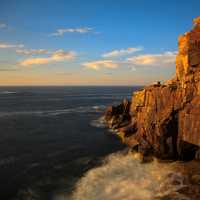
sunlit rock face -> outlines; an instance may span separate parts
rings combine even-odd
[[[176,77],[168,81],[163,85],[159,83],[146,87],[144,89],[133,94],[131,104],[128,113],[131,117],[131,121],[127,128],[120,129],[124,134],[120,133],[125,141],[137,140],[139,144],[139,151],[145,154],[152,153],[164,158],[176,158],[191,159],[195,157],[195,154],[200,146],[200,17],[194,19],[194,26],[191,31],[179,37],[178,42],[178,52],[176,60]],[[110,118],[115,117],[115,115],[111,115]]]

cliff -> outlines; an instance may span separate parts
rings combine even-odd
[[[123,142],[136,149],[144,155],[154,154],[162,158],[178,158],[188,160],[195,158],[193,157],[199,158],[200,140],[200,16],[194,20],[194,26],[191,31],[180,36],[178,40],[178,53],[176,59],[176,77],[163,84],[157,83],[146,87],[140,91],[134,92],[131,102],[125,100],[118,106],[111,106],[106,110],[105,118],[110,128],[118,129]]]

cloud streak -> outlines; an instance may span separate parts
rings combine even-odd
[[[0,23],[0,29],[6,28],[8,26],[4,23]]]
[[[118,57],[127,55],[143,50],[143,48],[141,47],[130,47],[126,49],[114,50],[110,52],[103,54],[102,57],[107,58],[114,57]]]
[[[131,64],[136,67],[139,66],[149,66],[153,67],[154,66],[166,66],[173,65],[175,63],[175,59],[176,55],[177,52],[163,52],[165,53],[155,54],[147,54],[135,56],[131,57],[127,59],[127,63]]]
[[[47,64],[55,62],[69,61],[75,59],[76,55],[76,53],[72,51],[70,51],[58,50],[51,54],[51,56],[47,57],[31,58],[26,59],[20,62],[19,64],[22,66],[41,65],[46,64]]]
[[[92,28],[88,27],[84,27],[80,28],[73,28],[61,29],[57,29],[55,33],[52,33],[49,35],[54,36],[62,36],[66,33],[78,33],[83,34],[88,33],[92,31]]]
[[[0,43],[0,49],[4,49],[13,48],[22,48],[25,46],[22,44],[10,44],[4,43]]]
[[[50,52],[48,50],[44,49],[17,49],[16,52],[20,54],[29,55],[36,55],[45,54],[49,54]]]
[[[99,70],[103,68],[114,69],[118,67],[118,64],[111,60],[98,60],[96,61],[86,62],[82,64],[83,66],[89,69],[95,70]]]

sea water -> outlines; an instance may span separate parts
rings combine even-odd
[[[102,122],[101,117],[107,106],[111,104],[117,104],[125,97],[130,99],[132,92],[140,87],[55,87],[48,87],[0,87],[0,186],[1,190],[0,195],[0,200],[15,199],[42,199],[42,200],[58,198],[58,194],[64,194],[69,197],[75,188],[77,183],[88,170],[100,165],[102,159],[112,153],[123,149],[124,147],[116,137],[109,133]]]

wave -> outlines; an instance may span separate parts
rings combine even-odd
[[[65,99],[63,98],[49,98],[45,100],[49,101],[61,101]]]
[[[105,120],[104,117],[101,117],[95,120],[92,120],[90,124],[91,126],[99,128],[105,128],[106,126]]]
[[[22,111],[0,112],[0,117],[8,117],[18,115],[34,115],[42,117],[52,116],[56,116],[65,114],[76,113],[102,113],[105,108],[105,106],[104,105],[101,105],[97,106],[82,106],[74,108],[59,109],[55,110],[48,110],[30,111]]]
[[[0,94],[16,94],[18,92],[12,91],[1,91]]]
[[[134,200],[157,200],[162,199],[167,195],[174,195],[172,199],[181,200],[189,200],[190,198],[178,192],[180,189],[185,187],[184,182],[184,177],[181,173],[174,171],[174,165],[169,163],[160,163],[155,159],[152,163],[141,164],[140,159],[140,155],[136,153],[132,154],[123,155],[122,153],[116,153],[111,155],[106,158],[103,165],[99,167],[93,169],[87,172],[84,177],[79,180],[73,193],[70,200]],[[54,200],[58,200],[56,197]]]
[[[13,156],[11,156],[0,160],[0,167],[15,163],[15,162],[19,160],[20,159]]]
[[[106,106],[104,105],[100,105],[96,106],[92,106],[93,109],[98,110],[102,110],[106,108]]]

